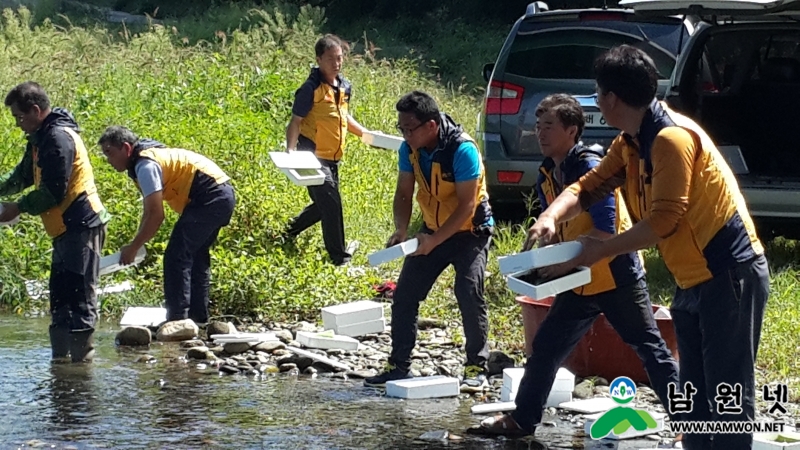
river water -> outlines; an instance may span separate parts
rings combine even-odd
[[[115,330],[109,325],[102,325],[96,336],[97,357],[92,365],[51,365],[47,334],[48,318],[34,319],[0,315],[0,409],[4,417],[0,422],[0,448],[127,449],[137,448],[336,449],[534,449],[542,447],[530,440],[481,439],[464,435],[463,431],[480,420],[468,412],[472,402],[456,399],[418,400],[407,401],[383,397],[379,391],[363,387],[360,380],[347,381],[279,375],[256,379],[252,377],[220,375],[214,370],[197,370],[194,363],[185,361],[176,345],[153,344],[149,350],[118,349],[114,344]],[[656,442],[643,440],[624,442],[592,441],[574,435],[576,429],[560,422],[558,427],[540,428],[536,436],[553,448],[620,449],[655,448]],[[421,435],[442,430],[463,436],[464,440],[443,442],[419,440]],[[156,356],[156,363],[137,362],[144,352]]]

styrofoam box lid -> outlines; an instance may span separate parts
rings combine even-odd
[[[363,133],[361,139],[363,143],[377,147],[398,151],[401,145],[405,140],[401,137],[384,134],[378,131],[368,131]]]
[[[357,345],[359,342],[358,340],[347,336],[337,335],[332,336],[334,337],[321,336],[319,333],[302,331],[297,331],[296,336],[296,340],[300,341],[301,338],[310,340],[313,339],[317,339],[334,342],[333,341],[352,343]]]
[[[120,326],[156,326],[166,321],[166,309],[157,307],[128,307],[125,311],[120,321]]]
[[[415,252],[418,246],[418,239],[413,238],[390,247],[375,252],[368,255],[368,260],[370,265],[374,266],[396,259],[406,256]]]
[[[582,244],[576,241],[567,241],[511,255],[500,257],[498,259],[501,274],[505,275],[515,273],[562,263],[566,262],[578,256],[582,250]]]
[[[119,264],[121,254],[121,250],[113,254],[101,257],[99,264],[99,270],[98,275],[104,275],[109,274],[121,269],[130,267],[143,261],[146,255],[146,250],[144,246],[140,247],[135,256],[134,261],[131,265],[127,265],[123,266]]]
[[[387,386],[391,384],[398,387],[407,388],[416,388],[428,386],[434,386],[450,384],[454,383],[458,384],[458,379],[453,377],[448,377],[440,375],[435,376],[419,377],[404,379],[402,380],[390,381],[386,383]]]
[[[372,310],[376,310],[380,312],[378,318],[383,317],[383,304],[369,300],[361,300],[358,301],[334,305],[323,307],[321,310],[323,314],[342,315],[357,313]]]
[[[297,150],[290,152],[269,152],[269,155],[275,165],[280,169],[318,169],[322,167],[320,162],[312,151]]]

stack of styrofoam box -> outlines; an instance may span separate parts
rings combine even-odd
[[[553,384],[546,402],[545,407],[557,407],[560,403],[572,401],[572,393],[574,389],[575,376],[565,368],[560,368],[557,373]],[[521,381],[524,374],[524,368],[508,368],[503,371],[504,376],[503,385],[501,392],[501,401],[506,402],[514,401]]]
[[[458,396],[460,392],[460,387],[459,380],[453,377],[437,376],[430,376],[391,381],[386,383],[386,396],[409,399],[437,398]]]
[[[335,334],[343,336],[355,337],[373,333],[380,333],[386,330],[386,325],[382,304],[374,301],[363,300],[344,304],[329,306],[322,309],[322,313],[323,325],[326,330],[333,330]]]

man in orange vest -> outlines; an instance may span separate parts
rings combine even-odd
[[[28,142],[22,161],[14,170],[0,177],[0,197],[18,193],[29,187],[35,188],[13,203],[3,203],[3,211],[0,215],[0,222],[7,222],[22,213],[41,216],[46,231],[53,240],[53,250],[49,283],[51,323],[49,330],[53,360],[58,361],[70,357],[73,362],[91,361],[94,355],[93,333],[98,318],[96,288],[108,214],[97,193],[91,164],[86,148],[79,134],[79,128],[72,114],[63,108],[51,108],[49,98],[40,85],[29,81],[16,86],[6,96],[5,101],[20,128],[26,133]]]
[[[291,239],[320,221],[325,247],[333,264],[340,265],[348,263],[352,256],[345,246],[342,200],[339,190],[339,162],[343,156],[346,135],[348,131],[360,137],[365,130],[348,112],[351,95],[351,84],[340,74],[343,60],[343,43],[338,37],[329,34],[318,40],[315,46],[317,67],[313,68],[308,78],[296,92],[292,112],[292,117],[286,131],[286,143],[288,151],[312,151],[319,160],[326,177],[322,185],[307,187],[312,201],[300,214],[291,220],[283,236]]]
[[[234,190],[227,175],[213,162],[200,154],[180,148],[169,148],[157,141],[140,138],[130,130],[121,126],[111,126],[106,129],[98,142],[109,163],[119,172],[126,172],[143,194],[144,212],[138,232],[132,241],[121,249],[120,264],[132,264],[138,250],[156,234],[164,219],[164,201],[180,216],[173,229],[164,256],[164,290],[167,312],[167,321],[190,319],[199,324],[206,324],[209,318],[210,250],[222,227],[230,223],[235,204]]]

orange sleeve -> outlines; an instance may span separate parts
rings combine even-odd
[[[597,166],[581,177],[578,181],[567,187],[567,191],[578,196],[582,209],[586,210],[595,203],[606,198],[608,194],[625,182],[626,164],[623,156],[623,152],[627,146],[622,137],[618,136],[612,143],[606,155]]]
[[[680,221],[686,213],[689,203],[689,194],[697,147],[694,137],[689,131],[679,127],[667,127],[660,132],[654,140],[651,152],[652,169],[651,186],[651,194],[652,198],[650,216],[648,220],[655,233],[662,238],[667,238],[677,230]]]

